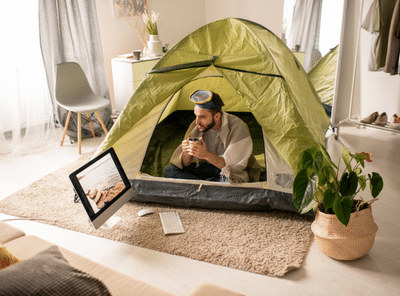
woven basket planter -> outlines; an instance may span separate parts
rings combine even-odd
[[[340,222],[335,215],[322,213],[324,212],[317,211],[315,221],[312,223],[311,228],[315,236],[318,249],[327,256],[339,260],[353,260],[361,257],[368,253],[374,244],[375,236],[378,228],[373,219],[371,207],[370,205],[368,208],[355,213],[352,213],[347,227]]]

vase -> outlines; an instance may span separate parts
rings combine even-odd
[[[374,244],[375,236],[378,228],[373,218],[372,214],[371,205],[369,207],[360,211],[351,214],[347,227],[340,222],[334,214],[326,214],[318,210],[317,211],[315,219],[311,226],[313,232],[316,240],[317,247],[321,252],[330,257],[339,260],[353,260],[361,257],[368,253]]]
[[[149,40],[147,44],[147,47],[146,56],[150,58],[153,57],[157,57],[162,55],[162,47],[161,42],[159,39],[159,35],[149,35]]]

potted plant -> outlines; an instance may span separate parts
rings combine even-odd
[[[149,51],[145,54],[149,57],[158,56],[162,55],[163,51],[162,50],[161,41],[159,40],[158,29],[157,23],[159,14],[152,11],[152,14],[150,18],[147,13],[148,12],[144,12],[142,16],[143,21],[146,29],[149,34],[149,39],[150,39],[147,44],[147,51]]]
[[[380,193],[383,187],[382,177],[376,172],[366,175],[362,171],[365,166],[365,162],[371,162],[371,154],[365,152],[352,154],[342,145],[342,152],[337,165],[332,160],[325,148],[321,146],[307,149],[301,154],[297,173],[293,185],[293,197],[294,203],[300,213],[306,213],[312,209],[316,210],[316,217],[312,225],[312,230],[316,238],[317,246],[322,252],[333,258],[341,260],[352,260],[363,256],[372,248],[377,228],[372,216],[371,204]],[[372,199],[365,202],[359,193],[367,188],[368,183]],[[341,171],[340,166],[343,160],[344,167]]]

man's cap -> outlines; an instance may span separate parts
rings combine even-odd
[[[193,102],[197,104],[195,105],[203,109],[213,109],[215,108],[220,109],[223,107],[218,105],[217,105],[213,102],[212,97],[213,99],[213,94],[211,91],[205,90],[197,90],[191,94],[190,99]]]

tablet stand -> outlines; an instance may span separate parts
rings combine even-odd
[[[110,229],[121,220],[121,217],[115,216],[111,216],[101,227],[101,228],[106,229]]]

